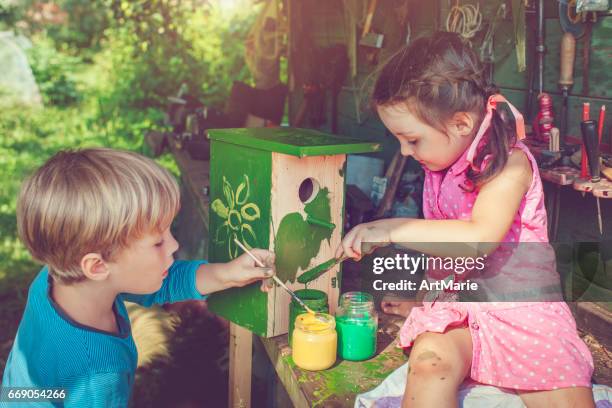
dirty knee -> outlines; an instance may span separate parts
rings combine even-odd
[[[442,354],[431,349],[423,348],[412,353],[411,353],[409,361],[409,379],[435,379],[443,381],[452,376],[459,367],[455,367],[449,359],[442,356]]]

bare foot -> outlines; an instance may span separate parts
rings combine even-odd
[[[409,317],[408,316],[413,307],[420,306],[422,302],[414,300],[383,300],[381,303],[381,307],[384,313],[389,314],[397,315],[405,317]]]

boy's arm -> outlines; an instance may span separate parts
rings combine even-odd
[[[144,295],[124,293],[120,295],[124,300],[136,303],[146,307],[156,304],[172,303],[187,300],[203,300],[207,298],[200,292],[196,286],[196,274],[201,274],[198,271],[205,269],[207,262],[203,260],[197,261],[185,261],[181,260],[174,262],[168,271],[168,276],[165,278],[161,287],[158,291],[151,294],[144,294]]]
[[[174,261],[168,272],[168,276],[164,281],[160,290],[152,294],[143,295],[127,294],[120,294],[123,299],[148,307],[154,304],[172,303],[187,300],[205,300],[208,294],[233,287],[240,287],[270,277],[274,274],[274,256],[270,251],[259,249],[252,249],[251,252],[266,265],[272,265],[268,267],[258,267],[253,259],[244,254],[226,263],[219,263],[209,264],[205,261]]]
[[[130,398],[131,388],[127,373],[115,372],[104,372],[102,373],[89,373],[82,376],[71,378],[65,382],[64,387],[66,391],[66,398],[63,402],[65,408],[78,408],[85,407],[96,408],[119,407],[127,407]]]

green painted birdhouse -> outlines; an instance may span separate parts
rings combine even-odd
[[[378,151],[381,145],[305,129],[287,128],[211,129],[210,183],[209,262],[226,262],[237,257],[243,252],[235,242],[235,238],[248,248],[263,248],[275,251],[277,276],[293,290],[305,288],[297,279],[303,272],[332,258],[342,236],[345,188],[344,175],[346,154]],[[265,338],[287,333],[290,297],[282,288],[276,286],[268,293],[261,292],[259,283],[232,289],[210,295],[209,307],[217,314]],[[335,311],[339,293],[339,265],[309,283],[307,287],[325,291],[328,295],[331,312]]]

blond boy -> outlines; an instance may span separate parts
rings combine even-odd
[[[3,376],[4,393],[22,387],[32,387],[41,390],[55,388],[65,390],[64,407],[122,407],[128,404],[136,367],[137,355],[124,302],[131,301],[147,306],[191,299],[205,299],[207,294],[235,286],[243,286],[273,275],[273,268],[257,268],[252,259],[244,255],[224,264],[210,264],[203,261],[174,261],[172,256],[179,246],[168,228],[179,210],[179,189],[171,175],[151,160],[133,153],[101,148],[59,152],[51,158],[23,184],[17,211],[19,234],[34,258],[45,265],[30,287],[27,304]],[[273,253],[262,250],[252,251],[268,265],[273,265]],[[35,406],[54,406],[48,399]]]

